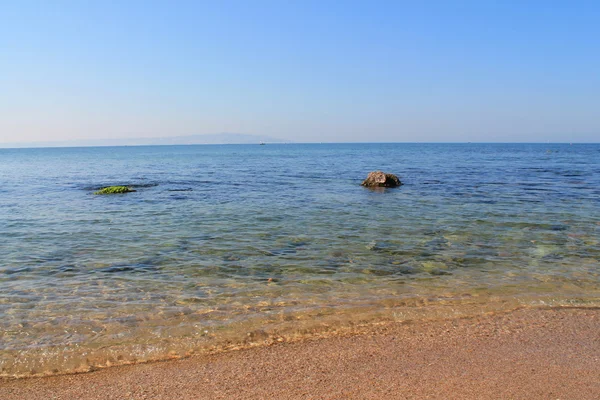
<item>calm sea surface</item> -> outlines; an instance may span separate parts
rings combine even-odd
[[[544,304],[579,305],[600,304],[600,145],[506,144],[378,144],[270,145],[245,145],[34,149],[0,149],[0,376],[20,376],[82,371],[109,365],[161,359],[351,329],[370,321],[442,317]],[[369,171],[379,169],[397,174],[405,184],[400,188],[374,191],[359,186]],[[106,197],[92,194],[96,189],[116,184],[131,185],[137,192]]]

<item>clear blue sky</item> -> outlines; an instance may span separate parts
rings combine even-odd
[[[226,132],[264,134],[295,141],[525,141],[596,142],[600,140],[600,2],[596,1],[340,1],[94,1],[48,1],[0,0],[0,142],[102,138],[155,137]]]

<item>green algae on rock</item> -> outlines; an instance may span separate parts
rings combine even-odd
[[[124,186],[108,186],[110,187],[105,187],[93,193],[96,195],[118,194],[128,193],[131,192],[135,192],[135,190],[128,188],[130,187]]]

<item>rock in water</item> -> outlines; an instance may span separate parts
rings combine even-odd
[[[96,195],[119,194],[127,193],[131,192],[135,192],[136,191],[126,186],[108,186],[110,187],[105,187],[93,193]]]
[[[363,186],[370,187],[396,187],[402,185],[401,181],[399,179],[396,175],[389,173],[385,173],[381,171],[374,171],[369,173],[366,179],[362,183]]]

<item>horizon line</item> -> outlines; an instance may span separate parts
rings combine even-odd
[[[0,150],[37,149],[66,149],[89,148],[101,148],[142,147],[171,147],[194,146],[257,146],[263,144],[272,146],[277,145],[308,145],[345,144],[454,144],[458,145],[463,144],[511,144],[534,145],[595,145],[600,144],[600,142],[580,142],[576,141],[570,142],[505,142],[459,141],[454,142],[450,141],[445,142],[443,141],[436,142],[432,141],[415,142],[411,141],[399,141],[393,142],[385,141],[361,142],[363,141],[349,142],[288,142],[283,141],[279,142],[236,143],[193,143],[171,144],[133,144],[79,145],[35,146],[35,142],[31,142],[32,146],[17,146],[11,147],[9,143],[0,143]]]

